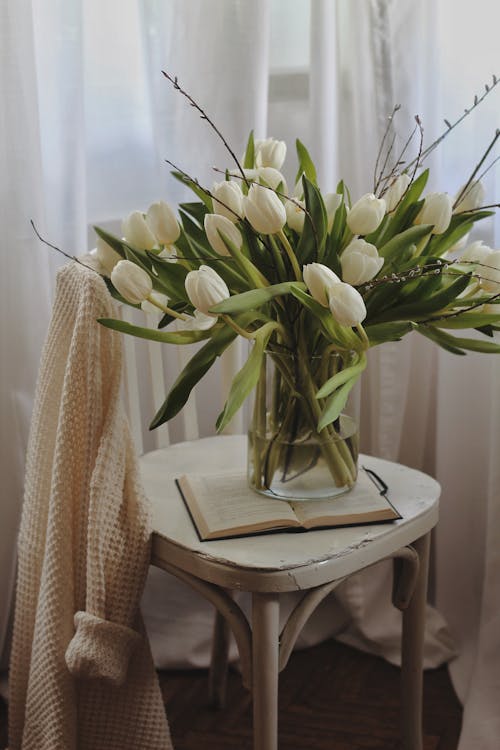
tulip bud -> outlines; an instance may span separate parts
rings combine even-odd
[[[397,176],[395,180],[390,185],[384,195],[384,198],[386,202],[386,209],[387,213],[392,212],[396,207],[407,190],[410,184],[411,180],[408,174],[404,173]]]
[[[466,185],[462,186],[455,197],[455,202],[463,192],[463,194],[459,201],[453,210],[453,213],[457,213],[461,212],[474,210],[481,206],[484,202],[485,192],[484,188],[480,181],[473,181],[466,189]]]
[[[255,165],[258,167],[272,167],[278,170],[282,168],[286,155],[286,143],[283,141],[279,141],[269,137],[268,139],[255,141]]]
[[[267,235],[279,232],[283,227],[286,221],[286,212],[283,204],[277,195],[271,190],[257,184],[253,184],[250,188],[248,195],[244,197],[243,204],[246,217],[256,232]]]
[[[158,243],[168,246],[174,244],[180,236],[180,228],[174,213],[168,204],[162,200],[151,205],[148,210],[145,221],[148,227],[156,238]]]
[[[329,234],[332,228],[335,216],[337,210],[340,206],[342,202],[342,195],[338,193],[328,193],[323,196],[323,198],[327,215],[327,230]]]
[[[243,194],[238,183],[230,181],[222,181],[224,182],[214,183],[212,190],[213,204],[213,209],[214,213],[225,217],[232,222],[236,222],[243,217],[243,208],[242,204],[243,198]]]
[[[96,243],[96,250],[95,254],[100,264],[105,270],[108,275],[110,275],[115,265],[121,260],[121,256],[106,242],[98,235]]]
[[[151,250],[157,246],[157,239],[148,226],[141,211],[133,211],[123,222],[122,229],[125,239],[133,246],[143,250]]]
[[[243,240],[240,232],[236,226],[225,216],[218,214],[206,214],[204,218],[204,226],[207,238],[212,248],[219,254],[225,256],[230,256],[231,254],[224,242],[221,234],[229,239],[240,250]]]
[[[185,280],[185,287],[189,298],[194,307],[206,315],[215,315],[209,312],[210,308],[228,298],[230,295],[227,285],[217,272],[207,265],[201,265],[199,269],[188,273]]]
[[[303,266],[303,279],[312,297],[324,307],[329,307],[328,291],[331,286],[341,282],[338,276],[328,267],[319,263],[311,263]]]
[[[257,176],[260,183],[266,185],[276,191],[281,184],[280,192],[286,195],[288,191],[287,183],[281,172],[274,168],[270,167],[261,167],[257,169]]]
[[[385,260],[379,256],[376,246],[367,242],[362,239],[353,239],[344,250],[341,256],[342,276],[344,281],[351,285],[359,285],[371,280],[380,270]]]
[[[333,285],[328,289],[329,306],[333,316],[339,324],[351,327],[356,325],[362,322],[367,314],[365,305],[361,294],[353,287],[346,283],[341,282]]]
[[[450,224],[452,213],[452,200],[448,193],[430,193],[425,197],[424,204],[414,222],[416,224],[426,224],[433,225],[432,234],[441,234],[445,232]]]
[[[305,202],[297,200],[293,201],[287,199],[285,206],[288,226],[295,231],[300,234],[303,229],[305,217]]]
[[[380,224],[385,214],[386,204],[384,199],[378,199],[374,194],[370,193],[361,197],[352,207],[348,213],[347,218],[347,224],[352,233],[358,235],[365,235],[375,231]]]
[[[481,277],[481,286],[486,292],[494,294],[500,293],[500,250],[495,250],[488,254],[483,263],[488,267],[479,269],[479,273]]]
[[[480,264],[485,263],[489,255],[493,252],[492,249],[481,241],[475,241],[466,247],[466,249],[460,257],[458,262],[465,261],[473,263],[478,263]]]
[[[111,274],[111,281],[113,285],[118,292],[124,299],[133,304],[139,304],[149,297],[152,291],[152,281],[148,273],[134,263],[128,260],[120,260],[114,267]]]
[[[160,292],[152,291],[150,294],[148,299],[141,302],[141,308],[144,312],[157,315],[161,307],[168,307],[168,297]],[[153,301],[160,305],[160,307],[152,303]]]

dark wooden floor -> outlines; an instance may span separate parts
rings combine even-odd
[[[310,649],[294,653],[287,668],[280,676],[279,750],[396,750],[400,747],[398,730],[399,714],[399,670],[379,658],[364,654],[332,640]],[[239,675],[233,671],[229,674],[227,707],[215,712],[207,707],[207,673],[203,671],[167,671],[159,675],[171,728],[175,750],[251,750],[251,701],[248,692],[242,687]],[[425,672],[424,699],[424,750],[456,750],[461,722],[461,708],[453,691],[446,667]],[[0,707],[0,749],[6,745],[5,729],[6,713],[3,703]]]

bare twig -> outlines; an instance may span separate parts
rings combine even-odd
[[[35,224],[33,220],[34,219],[30,219],[30,223],[36,235],[41,242],[47,246],[54,250],[68,259],[76,262],[82,266],[94,272],[100,276],[103,276],[94,268],[84,263],[76,256],[70,254],[66,252],[57,246],[49,242],[42,237]]]
[[[233,159],[245,182],[247,181],[243,168],[236,155],[221,132],[199,104],[179,85],[177,76],[173,77],[169,75],[166,71],[162,71],[162,73],[166,79],[170,81],[176,90],[180,92],[189,102],[191,106],[199,112],[202,119],[206,120],[218,136]]]
[[[500,136],[500,130],[496,130],[496,132],[492,140],[483,155],[479,162],[476,166],[472,173],[467,182],[462,189],[456,199],[453,205],[453,209],[454,208],[459,205],[459,204],[465,195],[472,186],[475,177],[478,172]]]

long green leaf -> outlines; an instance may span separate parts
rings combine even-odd
[[[391,322],[364,326],[365,331],[370,341],[370,345],[373,346],[389,341],[399,341],[404,335],[412,330],[412,326],[411,323],[405,321],[403,322]]]
[[[254,133],[251,129],[248,139],[243,162],[243,167],[246,169],[251,169],[254,167],[255,157],[255,152]]]
[[[233,380],[228,397],[223,410],[219,416],[216,423],[217,431],[221,431],[230,421],[242,405],[244,401],[256,385],[259,378],[266,346],[272,333],[279,325],[274,322],[268,322],[255,333],[255,340],[248,358],[241,370],[237,373]]]
[[[349,349],[358,349],[360,345],[360,341],[351,328],[344,326],[340,326],[334,319],[329,309],[324,307],[302,289],[298,284],[294,284],[290,290],[294,297],[296,297],[302,304],[308,310],[318,319],[322,326],[324,332],[327,337],[332,343],[336,343],[340,348]]]
[[[338,388],[355,376],[357,376],[363,372],[367,364],[367,359],[365,354],[361,353],[358,361],[354,364],[345,368],[333,376],[323,384],[316,394],[316,398],[319,399],[325,398]]]
[[[466,312],[448,317],[438,317],[428,322],[439,328],[452,329],[457,329],[478,328],[484,326],[494,325],[500,323],[500,309],[498,314],[493,314]]]
[[[451,353],[458,355],[465,355],[465,353],[462,349],[458,348],[455,338],[446,334],[442,331],[433,327],[429,327],[424,325],[415,325],[415,330],[419,333],[437,344],[442,348]]]
[[[209,211],[212,212],[212,199],[200,185],[194,180],[188,177],[182,173],[177,171],[172,171],[171,173],[173,177],[183,184],[189,187],[206,206]]]
[[[349,394],[359,377],[359,374],[351,378],[335,391],[332,396],[328,399],[327,403],[320,417],[318,424],[318,431],[320,431],[336,420],[340,415],[346,404]]]
[[[379,248],[379,255],[385,258],[387,264],[395,258],[399,258],[406,248],[416,243],[425,236],[429,235],[432,229],[432,225],[416,225],[398,234]]]
[[[455,299],[467,286],[470,280],[470,275],[465,275],[460,277],[446,287],[429,298],[420,302],[397,306],[393,307],[378,315],[373,316],[372,323],[377,323],[393,321],[418,320],[426,317],[440,310],[445,309],[447,305]]]
[[[307,149],[298,138],[296,141],[296,148],[299,165],[295,181],[296,184],[304,173],[308,180],[314,184],[317,184],[317,176],[315,167]]]
[[[253,309],[257,309],[275,297],[284,295],[290,293],[293,287],[301,287],[305,289],[305,285],[301,282],[285,282],[259,289],[255,289],[232,296],[211,308],[211,312],[222,314],[231,314],[238,313]]]
[[[204,331],[198,330],[170,332],[166,331],[137,326],[127,322],[115,319],[100,318],[97,322],[108,328],[137,337],[154,341],[173,344],[184,345],[195,343],[210,338],[213,333],[212,329]]]
[[[209,370],[216,360],[237,336],[234,330],[226,326],[212,336],[210,340],[194,355],[181,372],[174,383],[167,397],[150,424],[150,429],[154,429],[174,417],[185,405],[193,388]]]
[[[296,253],[298,259],[301,264],[306,263],[313,258],[320,260],[323,258],[327,229],[327,218],[325,206],[320,192],[316,186],[304,175],[302,181],[307,212],[305,217],[303,229],[297,246]]]

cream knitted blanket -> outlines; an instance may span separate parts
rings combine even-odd
[[[73,262],[59,272],[53,315],[41,362],[28,451],[24,505],[19,540],[19,563],[14,634],[10,673],[9,732],[10,750],[164,750],[172,747],[160,691],[138,607],[148,567],[151,529],[148,505],[140,486],[135,455],[120,400],[121,360],[120,335],[95,323],[98,317],[114,317],[111,299],[100,276]]]

